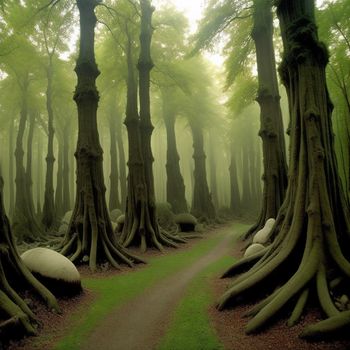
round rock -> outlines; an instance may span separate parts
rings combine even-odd
[[[72,262],[67,258],[61,254],[53,250],[46,248],[38,247],[26,251],[21,256],[24,263],[31,272],[55,295],[73,295],[78,293],[82,290],[81,285],[80,274]]]

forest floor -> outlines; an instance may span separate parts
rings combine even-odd
[[[285,320],[278,321],[266,331],[254,336],[246,336],[244,332],[246,321],[241,315],[252,305],[238,307],[233,310],[218,312],[215,308],[215,300],[220,296],[230,283],[230,279],[219,279],[220,274],[242,255],[243,243],[236,240],[247,227],[236,222],[210,230],[203,234],[203,239],[195,239],[177,249],[166,249],[166,255],[150,250],[145,256],[150,263],[145,266],[140,266],[132,270],[126,268],[118,272],[109,270],[92,275],[86,268],[81,268],[84,290],[83,295],[67,300],[59,300],[63,313],[59,316],[47,312],[35,300],[33,302],[42,325],[39,336],[29,338],[10,344],[9,350],[56,349],[96,349],[107,350],[111,349],[130,350],[154,349],[165,350],[217,350],[221,349],[238,350],[255,349],[260,350],[280,348],[287,349],[336,349],[343,350],[350,349],[350,341],[345,340],[341,341],[309,343],[297,338],[306,322],[314,322],[321,316],[311,311],[298,327],[288,328],[285,324]]]

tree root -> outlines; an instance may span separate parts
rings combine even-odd
[[[337,332],[345,328],[348,329],[350,326],[350,310],[342,312],[337,315],[321,321],[315,324],[306,327],[299,337],[309,339],[319,338],[323,338],[334,332]]]

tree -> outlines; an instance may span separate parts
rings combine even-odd
[[[137,66],[139,74],[140,117],[137,108],[137,87],[135,83],[133,61],[131,50],[131,43],[130,31],[127,39],[126,48],[127,65],[128,69],[127,102],[125,124],[128,132],[129,148],[129,157],[128,164],[129,168],[125,222],[121,239],[124,246],[139,245],[142,252],[152,245],[161,251],[163,244],[176,247],[175,240],[182,241],[161,230],[157,222],[153,173],[152,169],[153,159],[151,147],[151,137],[153,129],[150,112],[150,72],[153,66],[150,49],[152,34],[152,15],[155,9],[148,0],[140,0],[141,11],[140,52]]]
[[[329,99],[326,83],[325,70],[328,60],[328,54],[324,45],[319,41],[315,21],[313,0],[295,1],[280,0],[276,2],[284,49],[283,59],[280,68],[281,79],[287,90],[290,109],[291,131],[289,181],[285,200],[279,211],[276,222],[271,234],[272,244],[257,257],[242,259],[225,274],[231,275],[251,265],[252,259],[258,262],[235,281],[234,285],[221,297],[218,307],[222,309],[235,302],[240,297],[249,295],[252,290],[268,290],[270,295],[248,313],[254,318],[247,324],[246,333],[258,332],[282,308],[292,311],[288,324],[293,325],[298,322],[308,300],[317,299],[327,319],[305,329],[302,335],[308,337],[325,334],[350,324],[350,311],[340,312],[334,303],[337,296],[344,290],[348,290],[350,274],[349,250],[350,236],[349,210],[345,202],[338,174],[334,150],[331,117],[332,105]]]
[[[3,203],[3,181],[0,177],[0,302],[0,312],[8,317],[4,322],[0,323],[0,335],[6,329],[14,326],[18,327],[21,334],[36,334],[35,316],[26,303],[18,294],[19,289],[25,287],[29,287],[36,293],[45,300],[50,309],[59,311],[59,307],[55,298],[50,291],[45,288],[32,274],[25,266],[18,254],[12,233],[9,221],[6,215]]]
[[[257,101],[261,108],[260,118],[261,122],[261,128],[259,133],[263,142],[264,173],[263,178],[264,183],[262,207],[259,219],[255,225],[245,234],[246,238],[264,226],[267,219],[271,217],[275,218],[284,198],[287,181],[287,176],[283,126],[282,117],[279,101],[279,96],[273,44],[273,27],[270,0],[256,0],[248,2],[236,0],[237,1],[212,1],[207,8],[205,17],[201,22],[199,31],[196,36],[196,50],[210,46],[215,38],[224,30],[229,31],[230,39],[225,47],[229,54],[226,64],[228,69],[227,86],[233,84],[239,73],[243,71],[253,49],[247,31],[252,25],[251,34],[255,44],[256,58],[259,83]],[[253,24],[250,18],[253,14]]]
[[[80,38],[79,55],[77,59],[75,70],[78,80],[74,96],[78,111],[78,141],[75,155],[77,163],[77,185],[75,205],[69,227],[63,243],[62,253],[70,256],[71,261],[78,261],[88,254],[90,270],[96,270],[97,263],[106,260],[115,268],[119,267],[118,260],[132,267],[134,262],[142,262],[139,258],[135,257],[128,253],[118,244],[113,242],[113,231],[105,199],[105,189],[102,165],[103,157],[103,152],[99,142],[97,126],[97,111],[99,96],[95,82],[100,72],[97,67],[94,54],[94,30],[97,19],[94,11],[99,2],[94,0],[77,0],[80,17]]]

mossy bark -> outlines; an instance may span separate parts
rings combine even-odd
[[[43,286],[31,273],[25,266],[22,261],[17,252],[10,226],[9,221],[5,213],[3,202],[3,182],[0,177],[0,313],[4,316],[9,318],[0,324],[0,330],[1,340],[7,336],[1,333],[11,327],[18,327],[17,334],[30,334],[32,335],[36,333],[36,325],[35,316],[23,299],[19,296],[18,291],[24,288],[31,289],[42,298],[45,300],[49,308],[58,312],[59,308],[56,300],[52,293]]]
[[[128,130],[129,152],[128,168],[129,166],[127,201],[126,205],[125,222],[121,238],[124,246],[138,245],[143,252],[149,247],[155,247],[161,251],[163,244],[176,247],[176,244],[171,236],[165,232],[161,231],[157,223],[153,173],[152,167],[153,161],[153,157],[151,147],[151,138],[153,127],[150,117],[150,72],[153,66],[150,51],[150,47],[153,29],[151,22],[154,9],[148,0],[140,0],[141,12],[140,53],[137,66],[139,73],[139,82],[140,116],[138,115],[137,106],[137,87],[134,76],[134,69],[132,53],[131,38],[128,38],[126,54],[127,58],[128,73],[127,94],[127,104],[125,124]]]
[[[14,176],[14,163],[13,159],[14,151],[14,143],[15,121],[14,117],[11,121],[9,133],[9,217],[12,217],[13,213],[14,213],[15,199]]]
[[[338,279],[342,281],[342,288],[349,293],[350,277],[350,236],[349,209],[346,205],[338,173],[334,149],[331,116],[332,107],[326,85],[325,68],[328,61],[327,51],[318,38],[314,15],[314,0],[298,0],[292,1],[282,0],[277,2],[277,11],[280,22],[284,48],[283,60],[280,68],[281,78],[287,90],[290,109],[291,131],[289,181],[285,200],[280,208],[271,238],[273,241],[267,251],[253,267],[235,280],[234,284],[220,299],[218,308],[223,309],[243,296],[249,297],[258,290],[270,290],[271,295],[256,307],[250,315],[254,316],[245,329],[247,333],[255,332],[271,322],[272,318],[282,309],[289,310],[291,314],[290,325],[296,324],[309,301],[317,299],[322,310],[330,321],[310,331],[306,330],[303,335],[326,334],[331,327],[334,331],[344,326],[344,318],[349,327],[350,318],[338,310],[333,299],[342,289],[330,280]],[[334,327],[329,326],[334,321]]]
[[[167,202],[171,204],[173,213],[182,213],[188,211],[185,195],[185,187],[183,178],[180,171],[179,160],[180,160],[177,149],[175,129],[176,116],[169,106],[169,99],[171,99],[171,93],[164,88],[162,91],[162,95],[163,117],[166,130],[167,140],[166,170],[167,177],[166,184],[166,194]]]
[[[54,148],[53,144],[54,140],[54,124],[53,126],[54,115],[52,107],[52,95],[53,71],[52,54],[49,57],[49,62],[46,71],[47,80],[46,99],[46,105],[48,117],[48,147],[46,161],[46,171],[45,186],[44,199],[42,219],[42,224],[46,230],[50,230],[53,226],[55,222],[55,216],[54,193],[53,180],[54,164],[55,160],[54,155]]]
[[[77,0],[80,17],[80,41],[79,54],[76,64],[75,70],[78,80],[74,96],[78,111],[78,140],[75,155],[77,163],[76,201],[69,227],[63,243],[61,253],[69,256],[71,261],[76,262],[88,260],[90,269],[95,271],[98,263],[108,261],[113,267],[118,268],[120,262],[133,266],[133,262],[140,262],[141,260],[129,254],[118,244],[113,242],[113,231],[106,203],[105,196],[106,189],[104,184],[103,169],[103,152],[100,145],[97,124],[97,111],[99,96],[96,86],[96,79],[100,73],[95,62],[94,47],[94,31],[97,20],[94,11],[99,1],[91,0]],[[82,259],[87,255],[89,259]]]
[[[190,126],[192,134],[193,142],[194,175],[193,203],[192,204],[191,212],[195,217],[200,218],[205,218],[211,221],[215,219],[216,215],[214,206],[212,200],[208,185],[206,171],[206,156],[204,150],[203,131],[199,125],[194,121],[190,121]]]
[[[247,238],[259,230],[264,226],[267,219],[277,217],[277,213],[283,202],[287,185],[287,171],[282,113],[281,110],[273,42],[273,19],[271,9],[271,1],[267,0],[254,0],[254,27],[252,33],[252,37],[255,42],[259,85],[257,100],[260,106],[260,129],[259,134],[263,143],[263,194],[261,211],[257,222],[248,231],[245,236]]]

